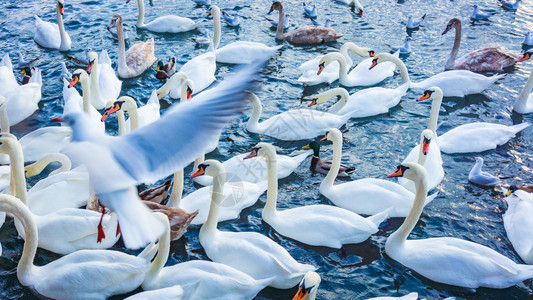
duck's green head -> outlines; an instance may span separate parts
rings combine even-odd
[[[162,61],[158,61],[158,63],[156,67],[156,71],[163,70],[164,66],[163,62]]]
[[[303,147],[301,148],[306,149],[312,149],[314,152],[314,156],[319,157],[320,147],[320,145],[316,142],[314,141]]]

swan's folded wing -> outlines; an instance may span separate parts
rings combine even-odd
[[[245,108],[248,96],[247,90],[251,89],[254,80],[260,67],[267,60],[261,58],[258,62],[244,67],[238,72],[215,88],[195,96],[192,100],[170,109],[161,119],[114,140],[110,146],[116,160],[130,176],[139,182],[152,183],[184,167],[202,153],[210,140],[219,134],[220,130],[240,112]]]

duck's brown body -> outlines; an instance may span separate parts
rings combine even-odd
[[[311,171],[316,172],[323,174],[327,174],[331,168],[331,162],[321,160],[320,157],[314,156],[313,156],[311,161],[311,165],[310,167]],[[356,168],[343,165],[341,163],[340,168],[337,177],[338,178],[347,178],[351,177],[349,173],[353,172]]]
[[[330,28],[321,27],[317,26],[306,26],[290,32],[284,35],[284,39],[288,41],[293,44],[318,44],[335,41],[344,35],[339,34],[334,30]]]
[[[141,200],[154,202],[159,204],[168,198],[169,194],[169,191],[172,184],[172,180],[169,179],[162,184],[158,186],[153,188],[147,189],[139,193],[139,197]]]

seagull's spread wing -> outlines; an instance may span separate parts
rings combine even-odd
[[[247,90],[251,89],[254,80],[260,67],[265,60],[246,66],[216,87],[198,95],[189,101],[171,109],[157,121],[138,129],[131,133],[112,140],[109,147],[118,163],[128,174],[138,182],[152,183],[184,167],[203,152],[207,141],[212,140],[229,121],[245,108],[248,96]]]

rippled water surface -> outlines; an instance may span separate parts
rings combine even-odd
[[[440,36],[451,16],[463,19],[463,41],[459,55],[484,47],[495,46],[519,52],[525,30],[533,30],[533,0],[524,0],[516,12],[507,11],[498,6],[498,1],[433,0],[377,1],[362,0],[365,14],[362,18],[341,3],[331,0],[316,0],[322,22],[328,17],[334,19],[333,28],[344,35],[343,40],[373,48],[378,52],[389,51],[385,44],[400,45],[406,36],[405,23],[409,15],[429,14],[422,27],[411,34],[415,40],[412,54],[403,58],[413,81],[419,81],[442,71],[453,42],[453,33]],[[55,0],[2,0],[0,12],[0,54],[20,50],[30,58],[40,57],[37,64],[43,71],[42,99],[37,113],[11,130],[19,137],[39,127],[49,125],[49,120],[61,114],[63,105],[60,79],[60,62],[65,59],[65,54],[80,55],[84,48],[107,49],[116,67],[117,44],[104,28],[115,13],[121,14],[129,31],[129,44],[155,36],[156,57],[166,60],[174,55],[180,66],[193,57],[204,52],[205,47],[197,47],[191,38],[200,35],[198,31],[174,35],[156,34],[135,28],[137,13],[137,1],[65,1],[65,26],[72,39],[72,51],[65,53],[41,48],[33,42],[34,13],[45,20],[55,22]],[[260,220],[265,194],[255,205],[243,211],[240,219],[221,223],[219,227],[229,231],[255,231],[267,235],[287,249],[297,260],[317,266],[322,279],[317,299],[351,299],[378,296],[397,296],[417,291],[422,298],[442,298],[452,296],[471,299],[501,298],[506,299],[523,299],[533,294],[531,280],[504,290],[478,289],[477,293],[428,281],[384,255],[385,239],[401,225],[402,219],[391,219],[383,223],[379,232],[363,243],[345,246],[345,251],[304,245],[281,236]],[[440,194],[425,210],[410,238],[420,238],[449,236],[477,242],[494,249],[517,262],[521,262],[506,236],[501,215],[506,205],[502,200],[501,188],[482,188],[468,182],[468,173],[474,162],[473,154],[443,154],[445,177],[439,188]],[[352,179],[369,177],[385,178],[418,142],[420,132],[428,125],[430,102],[415,102],[421,92],[409,91],[399,105],[386,114],[364,119],[351,119],[342,130],[344,135],[343,162],[357,167]],[[520,64],[503,79],[482,94],[444,99],[439,122],[441,134],[458,125],[479,121],[493,122],[510,125],[532,120],[531,116],[519,116],[510,111],[533,67],[533,61]],[[342,43],[316,46],[298,47],[286,44],[270,61],[257,93],[263,102],[265,118],[289,109],[301,107],[300,98],[329,88],[323,85],[305,89],[297,83],[297,65],[317,55],[338,49]],[[531,183],[532,145],[533,128],[528,128],[507,144],[497,149],[478,154],[485,158],[485,171],[514,177],[508,183],[520,182]],[[276,46],[273,30],[263,18],[272,3],[268,0],[250,1],[216,1],[222,9],[238,12],[243,17],[239,28],[222,27],[222,45],[238,40],[249,40]],[[23,241],[17,237],[13,221],[9,219],[0,231],[0,241],[5,250],[0,262],[0,299],[33,298],[29,290],[18,283],[15,269],[22,251]],[[324,176],[309,173],[309,158],[290,176],[280,181],[278,207],[282,209],[320,203],[332,204],[318,193],[318,185]],[[244,128],[248,116],[243,116],[223,133],[218,150],[207,157],[225,160],[236,154],[245,152],[261,140],[275,143],[282,154],[289,154],[307,142],[282,143],[270,138],[248,133]],[[153,7],[146,3],[146,22],[162,14],[172,13],[203,22],[202,26],[212,30],[212,19],[207,17],[207,8],[188,1],[153,0]],[[208,259],[198,241],[198,227],[191,227],[182,239],[172,244],[168,266],[190,259]],[[154,76],[153,69],[140,77],[124,81],[122,94],[133,96],[141,104],[145,103],[152,89],[162,85]],[[311,23],[304,17],[300,1],[284,1],[285,9],[293,15],[291,30]],[[470,23],[471,6],[475,3],[496,14],[489,21]],[[283,290],[267,288],[258,295],[258,299],[290,299],[297,289]],[[41,265],[57,259],[58,255],[39,249],[34,264]],[[216,78],[223,79],[234,67],[230,65],[218,64]],[[383,83],[385,87],[396,87],[400,80],[399,75]],[[324,157],[331,158],[331,144],[322,146]],[[187,177],[185,194],[196,189]],[[108,127],[110,133],[116,130],[116,119],[112,118]],[[167,108],[171,100],[163,99],[162,106]],[[70,71],[76,69],[67,61]],[[115,248],[124,249],[120,242]],[[350,94],[359,88],[350,88]]]

